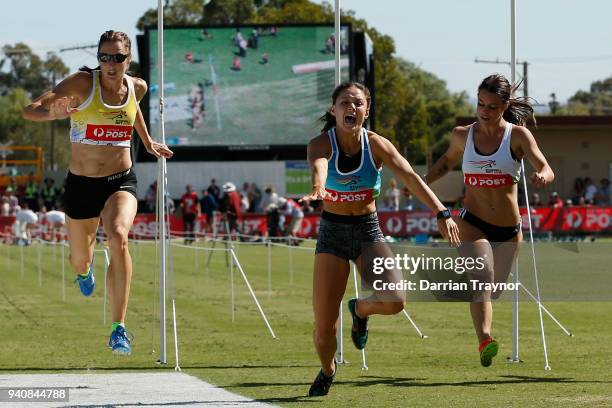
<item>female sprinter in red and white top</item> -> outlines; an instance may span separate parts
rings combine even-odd
[[[465,198],[457,220],[464,252],[469,252],[472,256],[488,258],[484,255],[492,254],[493,260],[486,263],[485,280],[492,282],[506,282],[518,250],[518,243],[522,241],[521,222],[517,198],[517,184],[520,178],[521,160],[526,157],[535,170],[529,177],[534,187],[542,187],[554,180],[554,173],[539,148],[532,134],[525,126],[529,119],[534,120],[532,106],[523,98],[512,98],[514,88],[504,76],[496,74],[484,79],[478,89],[477,121],[472,125],[454,128],[449,148],[430,170],[425,179],[428,184],[434,182],[456,166],[462,160],[465,189]],[[490,365],[498,350],[498,344],[491,336],[492,316],[492,305],[490,299],[498,297],[500,293],[479,289],[471,299],[470,311],[478,339],[481,364],[486,367]]]
[[[64,199],[71,264],[78,275],[76,279],[84,296],[90,296],[95,286],[95,278],[93,274],[93,254],[98,226],[101,219],[110,244],[111,258],[108,273],[109,296],[112,310],[113,325],[109,346],[115,354],[131,354],[131,346],[124,325],[128,301],[132,270],[131,258],[128,249],[128,235],[137,211],[136,178],[132,166],[130,146],[134,127],[147,151],[157,157],[171,157],[172,153],[167,146],[153,141],[149,135],[138,103],[147,91],[147,84],[140,79],[126,75],[131,61],[131,41],[124,32],[107,31],[99,39],[97,58],[100,66],[93,70],[85,67],[36,99],[24,109],[23,118],[34,121],[46,121],[70,118],[71,158],[66,182]]]

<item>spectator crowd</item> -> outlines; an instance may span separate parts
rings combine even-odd
[[[58,210],[62,208],[63,186],[57,187],[53,178],[45,178],[42,183],[37,183],[33,173],[30,173],[25,184],[18,184],[15,178],[11,178],[7,186],[2,188],[2,192],[0,198],[0,216],[15,216],[19,209],[26,207],[35,212],[44,211]]]
[[[185,243],[189,244],[195,242],[195,222],[201,215],[205,216],[205,233],[210,235],[213,231],[213,222],[215,213],[220,214],[220,225],[215,226],[229,233],[240,232],[239,217],[244,214],[265,214],[267,219],[268,235],[274,237],[278,236],[297,237],[305,213],[312,213],[320,210],[322,206],[314,207],[308,202],[299,203],[298,200],[282,196],[277,193],[272,185],[265,187],[263,191],[254,183],[245,182],[239,190],[233,182],[227,182],[219,186],[214,177],[207,188],[203,188],[199,195],[191,184],[185,185],[185,191],[175,204],[173,199],[167,198],[167,204],[168,212],[182,217],[185,230]],[[145,197],[145,212],[156,212],[157,182],[153,182],[148,188]]]
[[[556,208],[580,206],[596,206],[605,207],[612,206],[612,190],[608,178],[602,178],[598,187],[589,176],[584,178],[576,178],[574,182],[572,191],[568,197],[563,198],[556,192],[552,192],[549,196],[547,201],[542,200],[539,193],[533,192],[530,197],[530,206],[535,208],[540,207],[549,207]],[[524,198],[521,194],[519,197],[519,204],[524,206]]]
[[[322,211],[320,203],[300,203],[295,199],[280,196],[270,184],[262,189],[255,183],[244,182],[239,189],[233,182],[227,182],[220,186],[213,177],[208,186],[198,191],[191,185],[185,186],[185,191],[180,198],[166,197],[167,212],[182,216],[188,231],[193,229],[193,223],[202,214],[211,221],[215,212],[220,213],[230,230],[238,230],[238,218],[243,214],[265,214],[268,220],[270,235],[295,235],[299,229],[299,221],[305,214]],[[40,183],[36,182],[34,174],[30,172],[26,183],[20,185],[13,176],[8,185],[0,188],[0,216],[14,216],[22,209],[27,209],[37,213],[58,210],[62,211],[63,186],[57,186],[53,178],[47,177]],[[529,202],[532,208],[549,207],[557,208],[579,206],[612,206],[612,190],[608,178],[602,178],[597,186],[590,177],[575,179],[572,190],[568,196],[563,197],[555,190],[543,198],[540,192],[531,192]],[[423,211],[427,210],[412,195],[406,187],[400,188],[396,180],[392,178],[377,200],[378,211]],[[155,182],[148,187],[144,199],[140,201],[139,212],[148,213],[155,212],[157,196],[157,186]],[[522,188],[518,188],[519,205],[526,206]],[[206,232],[212,233],[212,223],[206,222]],[[290,224],[285,225],[285,218],[291,219]],[[186,241],[191,242],[191,237]]]

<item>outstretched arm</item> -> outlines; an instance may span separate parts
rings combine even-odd
[[[527,159],[535,170],[530,176],[529,178],[532,184],[537,187],[542,187],[554,180],[554,173],[543,154],[539,148],[532,133],[526,128],[520,127],[521,134],[520,141],[520,147]]]
[[[44,93],[23,109],[22,115],[24,119],[34,121],[47,121],[68,118],[75,108],[81,104],[88,92],[91,85],[91,79],[90,74],[83,72],[78,72],[61,81],[55,88]]]
[[[312,188],[311,192],[300,199],[299,201],[324,200],[330,195],[325,189],[325,185],[328,169],[328,158],[330,155],[330,149],[329,140],[326,133],[323,134],[313,139],[309,142],[307,151],[308,159],[311,171]]]
[[[440,201],[434,193],[416,173],[405,158],[400,154],[392,143],[386,139],[380,136],[370,137],[371,144],[374,148],[373,151],[381,160],[383,164],[390,168],[394,175],[400,179],[416,197],[435,213],[445,210],[446,208]],[[438,225],[439,229],[444,238],[448,239],[451,244],[458,245],[460,242],[457,225],[450,219],[438,219]]]
[[[427,184],[431,184],[435,181],[444,176],[458,164],[462,156],[465,142],[461,136],[459,128],[455,128],[451,136],[450,144],[447,150],[428,171],[424,178]]]
[[[134,126],[144,146],[148,152],[158,158],[162,156],[166,158],[172,157],[173,152],[164,144],[153,141],[149,133],[141,111],[140,106],[138,106]],[[137,100],[139,101],[143,98],[147,91],[147,85],[145,81],[134,77],[134,84]]]

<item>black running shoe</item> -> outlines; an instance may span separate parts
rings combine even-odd
[[[327,395],[332,384],[335,376],[335,372],[330,376],[328,376],[321,370],[315,379],[309,390],[308,396],[311,397],[319,396],[323,396]]]
[[[348,301],[348,308],[351,314],[353,322],[351,333],[352,341],[356,348],[360,350],[364,349],[366,345],[368,338],[368,318],[361,318],[357,316],[356,309],[357,299],[355,298]]]

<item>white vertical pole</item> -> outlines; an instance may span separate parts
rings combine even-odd
[[[181,369],[179,363],[179,353],[178,346],[179,348],[178,337],[176,318],[176,314],[175,299],[173,295],[172,300],[173,322],[173,330],[175,349],[175,371],[181,371]]]
[[[543,306],[541,302],[539,283],[535,254],[535,245],[533,235],[533,226],[531,216],[531,211],[530,207],[525,174],[524,162],[521,161],[526,204],[529,227],[529,234],[531,243],[532,261],[536,290],[536,294],[541,333],[545,363],[544,370],[551,370],[549,363],[545,333],[543,321],[542,308]]]
[[[335,73],[335,87],[341,84],[341,75],[340,60],[341,56],[340,39],[341,39],[340,32],[340,19],[341,13],[340,0],[335,0]],[[343,323],[343,302],[341,302],[339,312],[339,322],[336,336],[337,344],[336,354],[335,358],[337,363],[342,364],[344,363],[343,346],[343,333],[342,329]]]
[[[338,325],[336,337],[337,345],[335,359],[336,364],[343,364],[345,363],[343,351],[343,301],[340,302],[339,310]]]
[[[510,60],[511,72],[511,84],[514,84],[516,80],[516,0],[511,0],[511,56]]]
[[[519,291],[515,290],[513,294],[513,324],[512,328],[513,348],[512,355],[509,362],[520,362],[519,353],[519,315],[518,311],[519,303]],[[515,43],[516,39],[516,5],[515,0],[511,0],[511,56],[510,60],[511,74],[511,84],[514,85],[516,81],[516,53],[515,55],[516,45]],[[518,283],[518,256],[517,256],[514,274],[513,273],[514,283]]]
[[[352,264],[352,269],[354,280],[355,292],[355,296],[358,300],[359,297],[358,290],[357,268],[355,263]],[[366,359],[365,348],[361,350],[362,358],[362,370],[368,370],[368,367],[366,363]]]
[[[38,269],[38,279],[39,287],[42,287],[42,276],[41,257],[41,250],[42,242],[40,239],[38,242],[37,249]]]
[[[66,301],[65,290],[65,251],[64,244],[60,242],[61,248],[61,261],[62,277],[61,281],[62,287],[62,301]]]
[[[232,324],[235,320],[235,298],[234,277],[234,262],[232,258],[230,261],[229,268],[230,276],[231,298],[231,318]]]
[[[288,252],[289,272],[289,280],[290,286],[293,286],[293,249],[291,244],[289,244],[288,247]]]
[[[199,251],[196,249],[194,252],[194,270],[197,274],[198,268],[199,270],[199,266],[198,257]],[[197,249],[197,240],[194,244],[196,247]]]
[[[545,362],[544,370],[550,370],[551,368],[549,364],[546,340],[543,322],[542,309],[539,286],[537,269],[535,257],[535,244],[533,238],[533,226],[531,216],[527,186],[525,171],[524,161],[521,159],[521,169],[523,177],[523,182],[529,227],[529,231],[531,244],[534,275],[536,287],[536,294],[538,306],[538,311]],[[516,55],[515,51],[516,43],[516,0],[511,0],[511,23],[512,27],[511,54],[511,62],[512,84],[514,84],[516,79]]]
[[[110,260],[107,249],[103,249],[105,260],[105,277],[104,282],[105,280],[104,291],[103,312],[103,322],[105,326],[106,324],[106,317],[107,295],[107,285],[108,271],[110,263]],[[93,263],[93,258],[92,261]]]
[[[24,275],[24,246],[20,246],[20,270],[21,276],[23,279]],[[5,244],[8,249],[9,244]],[[8,254],[8,251],[7,252]]]
[[[5,259],[8,261],[5,263],[6,267],[6,271],[10,271],[11,252],[9,252],[10,243],[10,239],[7,235],[1,238],[5,241],[1,244],[3,244],[5,251]],[[23,260],[23,248],[21,245],[22,257],[22,262]],[[22,266],[21,273],[22,278],[23,276],[23,268]]]
[[[272,244],[270,240],[269,239],[267,244],[268,268],[268,295],[269,299],[271,297],[272,287]]]
[[[514,363],[520,362],[519,351],[519,287],[520,283],[518,273],[519,275],[519,268],[518,264],[519,260],[517,255],[515,261],[515,265],[513,275],[513,281],[515,285],[515,289],[513,295],[513,324],[512,343],[513,341],[512,355],[508,361]]]
[[[340,19],[341,15],[340,0],[335,0],[335,86],[338,86],[341,82],[341,70],[340,66],[341,58],[341,32]]]
[[[158,162],[159,164],[159,169],[157,189],[158,195],[158,207],[159,221],[158,226],[160,233],[160,336],[160,356],[159,361],[162,365],[167,363],[166,350],[166,247],[166,219],[165,215],[166,195],[166,165],[165,158],[161,157]],[[165,143],[164,122],[164,55],[163,30],[164,12],[162,0],[158,0],[158,24],[157,28],[158,34],[158,81],[159,103],[159,135],[161,143]]]

